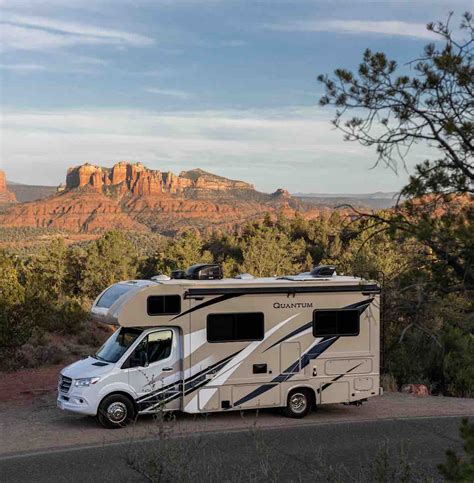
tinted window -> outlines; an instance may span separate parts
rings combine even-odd
[[[340,336],[355,336],[359,334],[360,316],[358,310],[316,310],[313,314],[313,335],[317,337]]]
[[[207,321],[207,339],[209,342],[230,341],[234,339],[234,314],[214,314],[208,316]]]
[[[129,367],[135,367],[144,366],[165,359],[170,356],[172,347],[172,331],[168,330],[166,331],[160,331],[151,333],[140,342],[131,356],[129,362]]]
[[[262,340],[264,336],[264,314],[255,312],[257,313],[238,313],[210,314],[207,318],[207,338],[208,342],[225,342]]]
[[[148,363],[150,364],[157,361],[168,358],[171,353],[172,343],[172,331],[161,331],[152,333],[148,337],[148,345],[147,349],[148,355]]]
[[[148,315],[168,315],[179,314],[181,311],[181,297],[178,295],[166,295],[164,296],[152,296],[148,297],[147,301],[147,305]]]
[[[143,331],[139,329],[127,328],[121,328],[112,335],[104,344],[95,355],[96,358],[109,362],[117,362],[126,351]]]
[[[98,307],[104,308],[108,308],[120,297],[127,292],[133,287],[125,284],[116,284],[111,287],[101,296],[96,305]]]

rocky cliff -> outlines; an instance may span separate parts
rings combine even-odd
[[[1,169],[0,171],[0,203],[8,203],[16,201],[16,198],[14,194],[7,189],[6,178],[5,174]]]
[[[178,176],[171,172],[163,172],[146,168],[142,163],[119,162],[111,168],[98,167],[87,163],[83,165],[69,169],[67,173],[65,189],[69,190],[77,188],[89,187],[98,191],[108,191],[112,190],[120,194],[129,193],[133,196],[153,196],[165,193],[174,194],[184,194],[190,191],[203,191],[207,192],[236,190],[255,190],[252,185],[244,182],[231,180],[211,174],[199,169],[181,172]]]
[[[65,183],[57,193],[44,199],[26,203],[19,203],[0,212],[0,226],[21,227],[25,226],[61,228],[76,232],[98,232],[111,229],[149,231],[170,234],[191,226],[203,230],[220,228],[227,229],[247,221],[260,219],[267,213],[282,212],[289,216],[302,208],[299,202],[292,199],[286,190],[280,189],[272,194],[257,192],[251,184],[241,181],[232,180],[197,169],[182,172],[178,175],[149,169],[139,163],[120,162],[111,168],[102,167],[85,164],[68,170]]]

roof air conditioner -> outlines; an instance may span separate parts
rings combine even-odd
[[[187,268],[185,276],[187,279],[200,280],[206,280],[223,279],[223,274],[222,269],[219,265],[215,264],[197,264]]]
[[[170,277],[172,279],[185,279],[186,277],[186,272],[183,270],[175,270],[171,272]]]

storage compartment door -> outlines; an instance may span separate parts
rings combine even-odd
[[[332,403],[336,403],[349,402],[350,393],[349,382],[345,382],[337,381],[339,382],[327,383],[321,382],[319,389],[319,393],[321,404]]]

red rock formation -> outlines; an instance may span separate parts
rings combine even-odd
[[[52,197],[27,203],[16,204],[0,213],[0,225],[18,227],[26,226],[60,228],[76,232],[98,232],[111,229],[153,231],[170,234],[191,226],[204,230],[220,228],[225,229],[253,220],[261,219],[267,213],[281,212],[290,217],[299,209],[286,190],[279,190],[272,195],[257,192],[252,185],[241,181],[230,180],[198,169],[181,172],[178,177],[172,173],[148,169],[140,163],[134,164],[121,162],[109,169],[86,164],[68,170],[64,189]],[[314,218],[318,213],[307,213]]]
[[[94,166],[88,163],[68,170],[66,181],[66,190],[78,188],[89,187],[99,190],[110,186],[118,188],[118,191],[123,193],[129,191],[134,195],[156,195],[160,193],[182,193],[188,189],[203,191],[220,191],[254,189],[253,185],[240,181],[230,180],[198,169],[181,172],[178,177],[171,172],[164,172],[148,169],[140,163],[131,164],[126,162],[120,162],[110,169]]]
[[[22,227],[26,226],[48,228],[60,228],[76,232],[91,232],[118,229],[144,231],[148,231],[147,227],[136,221],[123,211],[118,201],[90,189],[85,193],[66,192],[50,198],[27,203],[18,204],[0,214],[0,226],[17,227]]]
[[[15,194],[7,190],[6,179],[5,173],[1,169],[0,172],[0,203],[8,203],[15,202],[16,200]]]
[[[278,197],[289,199],[291,196],[289,192],[285,189],[281,188],[278,188],[271,196]]]

